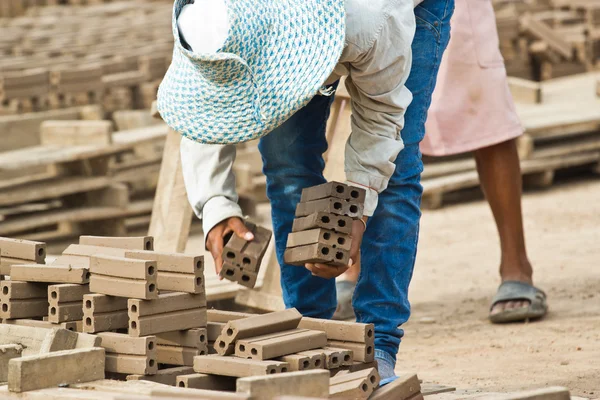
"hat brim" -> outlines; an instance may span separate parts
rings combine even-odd
[[[318,92],[337,64],[344,47],[345,25],[345,12],[343,0],[275,0],[233,1],[236,7],[249,8],[245,12],[269,13],[269,27],[261,31],[256,48],[240,50],[240,56],[244,56],[251,73],[246,73],[229,65],[219,65],[228,71],[216,78],[213,74],[207,74],[205,68],[212,68],[211,64],[199,65],[198,57],[184,48],[181,44],[176,24],[179,7],[185,0],[177,0],[173,16],[175,43],[173,60],[159,88],[158,99],[158,109],[162,117],[172,128],[188,138],[202,143],[213,144],[237,143],[262,137],[280,125],[310,101]],[[252,28],[247,28],[247,35],[253,34]],[[232,21],[233,25],[240,26],[240,21]]]

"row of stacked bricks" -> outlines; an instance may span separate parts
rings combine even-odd
[[[331,182],[304,189],[302,193],[301,200],[297,206],[291,234],[289,234],[284,259],[287,264],[301,266],[307,263],[319,263],[337,266],[348,266],[350,256],[352,224],[353,220],[362,218],[366,193],[364,189],[351,186],[337,182]]]
[[[212,310],[208,311],[207,337],[210,355],[194,357],[194,367],[195,374],[183,375],[177,378],[177,386],[204,389],[234,387],[236,378],[316,370],[328,370],[328,376],[332,377],[325,397],[367,399],[379,385],[379,378],[374,357],[374,329],[372,324],[322,320],[304,317],[294,308],[283,311],[260,315]]]
[[[225,246],[223,252],[224,263],[220,272],[220,277],[232,281],[249,288],[254,288],[257,280],[260,267],[272,236],[272,232],[262,227],[256,225],[246,220],[245,225],[253,234],[255,238],[251,241],[247,241],[232,233]]]
[[[10,275],[10,280],[5,279],[0,282],[0,316],[4,323],[40,327],[57,327],[98,335],[106,352],[105,372],[136,377],[150,376],[159,372],[159,365],[167,367],[192,366],[194,356],[206,354],[208,350],[206,326],[207,322],[203,256],[154,252],[152,237],[130,237],[126,238],[82,236],[78,244],[71,245],[50,264],[44,264],[46,248],[44,243],[4,238],[0,238],[0,259],[3,275]]]

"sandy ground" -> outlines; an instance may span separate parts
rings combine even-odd
[[[492,325],[486,319],[490,300],[498,284],[499,247],[491,213],[484,201],[455,205],[424,213],[418,259],[410,294],[414,315],[405,327],[406,335],[401,346],[397,371],[417,371],[421,379],[464,388],[479,388],[489,391],[509,391],[556,385],[567,386],[573,395],[589,398],[600,398],[600,181],[593,178],[575,183],[555,185],[551,190],[526,194],[523,201],[526,233],[529,255],[535,269],[534,282],[547,292],[551,311],[545,320],[526,324]]]

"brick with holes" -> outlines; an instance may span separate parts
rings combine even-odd
[[[350,256],[348,251],[331,247],[320,243],[313,244],[286,249],[284,253],[284,260],[286,264],[299,266],[303,266],[307,263],[321,263],[336,266],[348,266]]]
[[[223,250],[223,256],[225,261],[231,265],[236,266],[245,271],[257,273],[272,236],[272,232],[262,227],[256,225],[248,221],[245,222],[247,227],[254,235],[253,241],[247,241],[234,234],[230,237]]]

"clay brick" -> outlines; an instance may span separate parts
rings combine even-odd
[[[23,260],[28,260],[30,264],[32,262],[42,264],[46,257],[46,243],[25,240],[0,237],[0,257],[13,258]]]
[[[327,343],[327,337],[325,333],[320,331],[300,330],[291,330],[272,335],[268,335],[242,340],[237,339],[235,356],[262,360],[274,358],[303,351],[324,347]]]
[[[246,318],[252,316],[259,315],[257,314],[229,311],[213,309],[209,309],[207,312],[207,317],[209,322],[222,323],[226,323],[230,321]]]
[[[39,351],[40,354],[66,350],[70,350],[75,348],[77,343],[78,337],[78,333],[71,331],[63,329],[51,329],[46,336],[43,342],[41,343]]]
[[[335,376],[330,379],[330,398],[340,398],[345,399],[350,398],[367,399],[379,385],[380,378],[377,369],[373,368],[352,373]]]
[[[48,265],[57,266],[76,267],[89,269],[90,263],[90,258],[86,256],[66,255],[61,255]]]
[[[8,364],[11,359],[21,357],[23,349],[23,346],[16,344],[9,344],[7,345],[0,345],[0,382],[6,382],[8,379]]]
[[[95,293],[113,296],[127,297],[150,300],[158,298],[158,290],[155,280],[144,280],[117,278],[101,275],[92,274],[90,278],[90,291]]]
[[[272,232],[247,221],[245,223],[249,230],[254,233],[254,240],[247,241],[233,234],[228,241],[223,250],[224,260],[228,263],[250,272],[257,272],[270,242],[272,236]]]
[[[125,334],[106,332],[98,333],[98,337],[102,338],[101,347],[105,348],[107,353],[115,353],[133,355],[146,356],[150,355],[155,357],[156,353],[157,339],[155,336],[149,336],[136,338]]]
[[[94,256],[90,258],[90,273],[95,274],[119,278],[135,279],[140,280],[147,280],[156,275],[157,271],[156,263],[152,261],[131,259],[118,257],[102,256]]]
[[[123,311],[127,312],[128,306],[128,299],[126,298],[93,293],[84,295],[83,299],[84,303],[84,309],[86,313],[95,314],[118,311]]]
[[[5,319],[29,318],[46,316],[48,313],[48,303],[47,298],[38,299],[16,300],[9,300],[1,296],[0,301],[0,318]]]
[[[420,394],[421,386],[417,375],[407,375],[400,377],[393,382],[386,385],[375,390],[372,396],[372,399],[379,400],[404,400],[413,399],[414,396]]]
[[[266,375],[285,372],[289,372],[289,364],[277,361],[269,361],[251,360],[232,357],[225,357],[210,355],[205,356],[198,356],[194,358],[194,371],[200,373],[237,377],[246,377],[260,375]]]
[[[342,359],[341,354],[337,351],[329,349],[319,349],[317,350],[312,350],[299,352],[298,354],[303,355],[307,355],[313,357],[319,357],[322,361],[324,358],[324,363],[322,367],[330,370],[335,369],[340,367]]]
[[[66,329],[72,331],[80,332],[77,325],[76,321],[57,324],[52,323],[48,321],[44,321],[29,319],[15,319],[13,320],[6,320],[2,322],[5,324],[15,325],[36,328],[43,328],[50,329],[59,328]],[[80,323],[82,321],[77,321]]]
[[[121,311],[117,311],[95,314],[88,313],[84,310],[83,331],[87,333],[103,332],[127,328],[129,324],[129,318],[126,309]]]
[[[286,264],[299,266],[303,266],[307,263],[322,263],[330,265],[347,266],[349,262],[349,252],[341,249],[336,249],[320,243],[286,249],[284,253],[284,260]]]
[[[197,294],[205,292],[203,272],[198,272],[193,274],[189,274],[165,272],[158,271],[157,285],[160,290],[175,291]]]
[[[269,399],[279,395],[295,395],[320,398],[327,398],[329,394],[329,372],[321,370],[316,370],[312,371],[304,371],[254,377],[241,378],[237,380],[237,392],[246,394],[257,399]]]
[[[12,281],[0,281],[0,296],[8,300],[29,299],[33,299],[35,298],[40,299],[47,295],[48,285],[43,283],[37,283],[25,282],[10,280]]]
[[[176,386],[183,388],[223,391],[235,391],[236,387],[236,379],[232,377],[221,376],[217,375],[201,374],[196,373],[194,374],[178,375]]]
[[[154,239],[152,236],[134,237],[111,237],[89,236],[80,236],[79,244],[83,245],[87,245],[118,248],[132,250],[145,250],[150,251],[154,249]]]
[[[141,317],[145,316],[189,309],[201,308],[206,307],[206,297],[202,294],[194,294],[174,292],[175,293],[168,293],[160,294],[157,299],[151,300],[128,299],[128,309],[132,317]]]
[[[362,218],[364,207],[362,203],[335,198],[326,198],[324,199],[316,200],[303,203],[298,203],[295,214],[296,217],[305,217],[318,212],[322,212],[349,217],[354,219],[358,219]]]
[[[305,329],[320,330],[326,332],[328,339],[332,340],[365,343],[374,345],[375,332],[373,324],[365,324],[353,322],[339,321],[319,319],[315,318],[303,317],[298,326],[300,328]]]
[[[89,271],[85,268],[48,265],[39,265],[16,265],[11,267],[10,272],[11,279],[17,281],[41,282],[56,283],[69,283],[84,284],[89,282]]]
[[[343,348],[339,348],[334,346],[328,346],[323,348],[326,350],[330,350],[337,351],[340,355],[340,367],[348,367],[353,365],[354,363],[354,357],[353,352],[354,351]]]
[[[158,363],[156,358],[152,358],[147,356],[106,353],[105,368],[107,372],[130,374],[153,375],[158,372]]]
[[[47,311],[48,315],[48,321],[52,323],[58,323],[74,321],[81,321],[84,315],[83,310],[83,301],[76,302],[64,303],[59,303],[51,301]]]
[[[193,255],[177,253],[169,253],[149,251],[125,251],[125,257],[134,259],[149,260],[156,262],[158,270],[164,272],[185,273],[190,274],[203,273],[204,269],[204,257],[200,255]]]
[[[331,347],[351,350],[353,354],[353,360],[361,362],[370,362],[374,361],[374,346],[369,344],[349,342],[337,341],[331,340],[328,342],[328,346]]]
[[[57,285],[51,285],[47,287],[47,293],[49,301],[53,300],[59,303],[82,302],[83,300],[83,296],[90,293],[89,289],[89,285],[67,284],[61,284]]]
[[[189,366],[193,366],[195,356],[206,355],[207,353],[207,347],[200,349],[193,347],[183,347],[177,346],[157,345],[157,359],[159,363],[170,365]]]
[[[206,326],[206,308],[199,308],[197,309],[186,310],[146,316],[144,317],[131,318],[129,325],[129,335],[138,337],[150,335],[177,330],[182,330]]]
[[[288,331],[296,328],[302,316],[296,309],[289,309],[287,310],[254,316],[228,322],[216,340],[216,352],[221,355],[226,355],[229,350],[231,344],[238,340],[253,337],[284,331]]]
[[[303,189],[301,199],[300,201],[304,203],[311,201],[330,197],[334,197],[346,200],[352,200],[364,203],[366,196],[366,191],[365,189],[347,185],[343,183],[334,181]]]
[[[105,256],[120,257],[124,257],[128,250],[124,249],[108,247],[85,245],[73,244],[68,246],[66,250],[63,251],[62,255],[81,256],[89,257],[96,256]]]
[[[159,370],[155,375],[147,376],[149,375],[133,374],[126,377],[127,381],[134,380],[144,380],[164,384],[164,385],[175,386],[177,378],[177,376],[194,373],[193,368],[189,367],[176,367]]]
[[[311,363],[311,357],[306,355],[293,354],[280,357],[275,359],[278,361],[285,362],[290,365],[290,371],[300,371],[314,369]]]
[[[333,248],[338,248],[344,250],[350,250],[352,241],[348,235],[325,229],[319,228],[306,231],[289,233],[287,243],[287,248],[291,248],[296,247],[319,243],[326,245]]]
[[[219,275],[220,277],[231,281],[236,282],[243,286],[250,288],[254,288],[258,277],[257,273],[248,271],[244,269],[234,265],[224,262],[221,270]]]
[[[176,398],[190,400],[255,400],[247,395],[239,393],[229,392],[225,392],[210,390],[197,389],[177,388],[161,387],[152,390],[152,396],[158,400],[164,400]]]
[[[322,228],[346,234],[351,234],[352,230],[352,218],[331,214],[324,212],[318,212],[305,217],[296,218],[293,222],[292,232],[298,232],[318,228]]]
[[[218,354],[217,350],[216,349],[216,342],[214,341],[209,341],[208,344],[208,354]],[[222,349],[223,354],[229,355],[234,354],[235,350],[235,345],[231,344],[228,348],[223,351]]]
[[[104,348],[92,348],[90,349],[80,349],[61,351],[38,355],[16,358],[9,361],[8,382],[8,389],[12,392],[22,392],[56,386],[60,384],[78,383],[104,379],[105,359]]]
[[[257,336],[269,334],[287,330],[295,329],[303,316],[294,308],[287,310],[252,316],[245,318],[228,322],[222,333],[225,336],[231,341]]]
[[[207,330],[204,328],[197,328],[186,330],[176,331],[161,333],[157,334],[157,343],[161,345],[179,346],[186,347],[207,349]]]
[[[207,339],[209,342],[213,342],[217,340],[226,324],[227,323],[221,322],[209,322],[211,321],[207,322]],[[209,317],[210,319],[210,312],[214,310],[207,310],[208,319]]]
[[[31,264],[31,260],[24,260],[5,257],[1,257],[0,260],[0,275],[10,275],[10,268],[14,265],[26,265]]]

